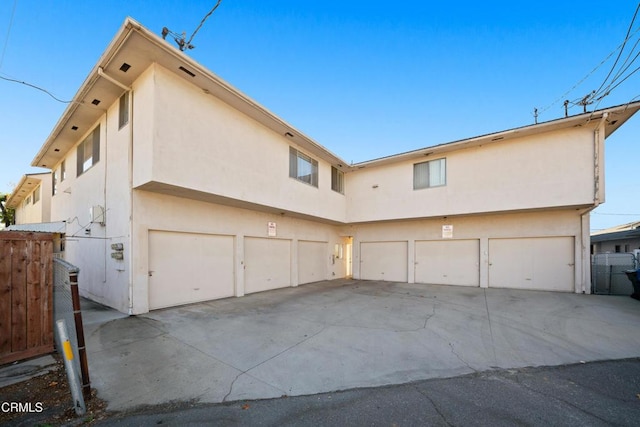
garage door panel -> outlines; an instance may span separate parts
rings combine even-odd
[[[291,241],[283,239],[275,239],[246,237],[244,241],[245,259],[245,293],[251,293],[286,287],[291,285]]]
[[[415,245],[415,279],[416,283],[470,286],[479,286],[479,240],[475,239],[465,240],[417,241]]]
[[[362,280],[382,280],[389,281],[406,282],[408,278],[407,270],[408,260],[408,242],[404,241],[395,241],[393,242],[361,242],[360,247],[360,265],[361,269],[360,273]]]
[[[325,280],[326,276],[328,251],[328,242],[310,241],[298,241],[298,284],[310,283]]]
[[[149,309],[155,309],[233,296],[234,292],[234,252],[235,242],[233,236],[149,230]]]
[[[508,239],[489,239],[489,286],[505,288],[532,289],[562,291],[574,291],[574,237],[570,236],[562,237],[528,238]]]

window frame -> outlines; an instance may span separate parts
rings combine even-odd
[[[119,99],[119,109],[118,116],[119,130],[126,126],[129,122],[130,114],[130,93],[131,92],[127,91],[123,93]]]
[[[57,192],[57,187],[59,179],[58,177],[60,169],[61,168],[57,168],[52,171],[52,196],[55,196]]]
[[[344,195],[345,186],[344,183],[345,183],[344,176],[344,172],[340,170],[334,166],[331,166],[331,189],[335,192]]]
[[[429,188],[443,187],[447,185],[447,174],[446,157],[444,157],[423,162],[415,163],[413,165],[413,190],[419,190]],[[434,184],[431,183],[431,166],[436,164],[437,161],[441,170],[440,175],[441,180]],[[426,172],[418,170],[426,166]],[[421,179],[424,179],[423,174],[426,178],[426,182],[420,182]]]
[[[294,148],[295,147],[290,147],[289,154],[289,177],[318,189],[318,161]],[[300,162],[304,162],[309,165],[310,170],[309,174],[301,175]],[[308,175],[309,179],[305,179]]]
[[[100,125],[98,125],[78,146],[76,150],[77,160],[77,172],[76,176],[78,177],[85,173],[98,163],[100,159]],[[86,154],[90,152],[90,157]]]
[[[41,186],[39,185],[38,185],[32,194],[33,199],[33,203],[34,205],[38,202],[40,201]]]

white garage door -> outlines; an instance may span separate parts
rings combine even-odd
[[[155,309],[232,296],[234,295],[234,236],[229,236],[149,230],[149,309]]]
[[[360,247],[360,272],[362,280],[382,280],[389,281],[406,282],[408,278],[407,270],[408,260],[408,242],[404,241],[395,241],[393,242],[361,242]]]
[[[302,284],[320,281],[326,279],[326,273],[328,257],[329,256],[327,250],[328,246],[328,242],[307,241],[298,241],[298,283]]]
[[[415,241],[415,279],[416,283],[474,286],[479,286],[479,240],[445,240],[441,241]]]
[[[291,262],[291,240],[246,237],[244,241],[245,259],[245,294],[291,286],[291,272],[290,268]]]
[[[548,237],[544,238],[489,239],[489,286],[495,287],[563,291],[574,291],[574,237]]]

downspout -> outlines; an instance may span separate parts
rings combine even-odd
[[[601,203],[600,196],[600,180],[601,174],[600,155],[601,131],[608,117],[608,113],[604,112],[601,119],[594,131],[594,201],[594,207],[596,207]]]
[[[98,67],[98,74],[110,82],[126,91],[130,92],[129,107],[130,120],[129,125],[129,145],[128,149],[129,167],[128,185],[129,191],[129,197],[130,201],[129,206],[129,264],[128,295],[129,302],[128,305],[128,314],[133,316],[133,246],[132,244],[133,240],[132,236],[133,226],[133,192],[132,188],[133,172],[133,97],[133,91],[131,87],[124,84],[109,75],[105,73],[103,67]]]
[[[589,266],[591,265],[591,261],[586,254],[590,251],[590,230],[588,226],[590,223],[589,216],[591,211],[598,207],[601,202],[600,197],[600,184],[601,172],[600,155],[601,133],[601,129],[603,129],[609,113],[605,112],[602,116],[594,131],[594,185],[593,206],[585,211],[581,216],[582,250],[582,274],[583,276],[581,293],[587,293],[586,285],[587,280],[591,283],[589,271]]]
[[[133,128],[134,124],[134,93],[131,88],[129,101],[130,103],[130,114],[129,133],[128,156],[129,169],[128,186],[130,202],[129,205],[129,243],[130,247],[129,254],[129,301],[128,314],[133,316],[133,282],[134,278],[133,269],[133,214],[134,210],[133,205],[134,201],[133,194],[133,144],[134,132]]]

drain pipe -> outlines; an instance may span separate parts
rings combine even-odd
[[[105,73],[103,68],[102,67],[98,67],[98,75],[104,78],[110,82],[126,91],[131,91],[131,87],[125,85],[114,78]]]
[[[608,113],[606,111],[599,122],[594,131],[594,201],[595,208],[596,207],[605,200],[600,200],[600,196],[601,166],[600,162],[601,150],[601,145],[603,138],[601,134],[601,129],[604,129],[604,125],[608,117]]]
[[[133,91],[131,87],[124,84],[104,72],[103,67],[98,67],[98,75],[115,85],[126,91],[130,92],[129,107],[129,145],[128,149],[129,165],[129,195],[130,199],[129,212],[129,256],[128,303],[128,315],[133,315],[133,247],[132,243],[133,223],[133,192],[132,188],[133,172]]]

